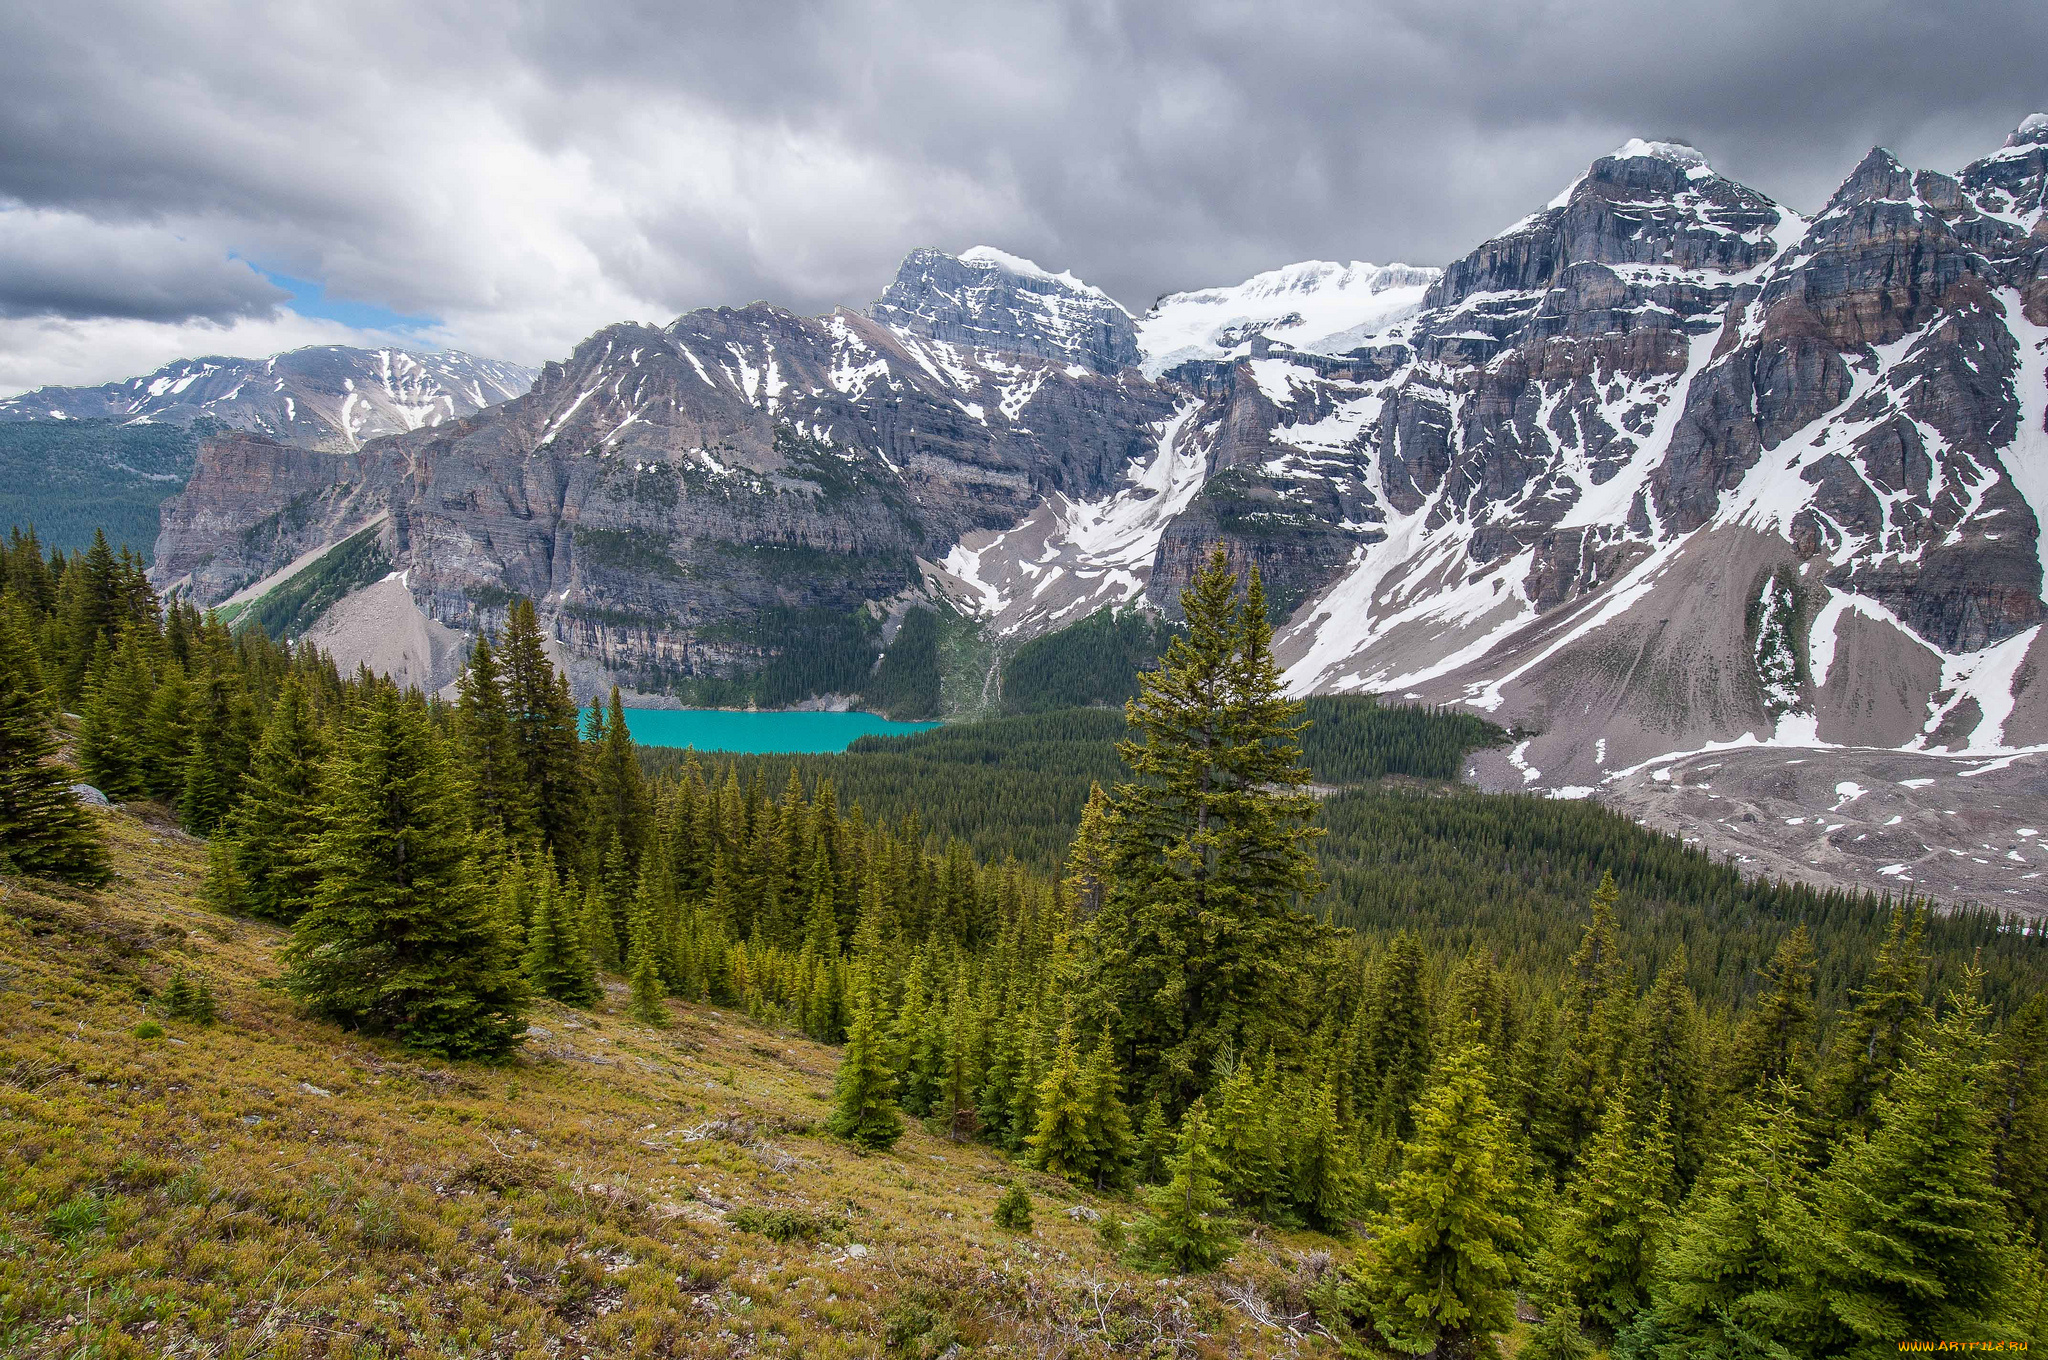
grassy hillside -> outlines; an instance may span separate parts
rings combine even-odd
[[[913,1129],[892,1154],[864,1156],[814,1131],[833,1081],[835,1051],[710,1007],[674,1006],[670,1030],[628,1021],[618,989],[594,1014],[544,1006],[519,1056],[503,1068],[433,1064],[301,1018],[271,983],[282,932],[209,912],[196,900],[204,847],[164,825],[124,812],[103,814],[122,875],[106,892],[86,893],[0,878],[0,1355],[643,1356],[1233,1355],[1334,1353],[1283,1320],[1303,1313],[1302,1290],[1328,1265],[1327,1238],[1264,1232],[1218,1277],[1166,1281],[1121,1267],[1069,1206],[1129,1219],[1135,1206],[1027,1172],[1038,1221],[1028,1236],[995,1229],[989,1213],[1016,1169],[997,1153]],[[159,996],[176,969],[207,980],[222,1008],[213,1025],[163,1020]]]

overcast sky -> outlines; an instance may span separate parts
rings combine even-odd
[[[531,363],[562,355],[598,325],[765,298],[808,313],[869,302],[911,247],[992,244],[1091,280],[1140,313],[1161,292],[1224,283],[1301,258],[1444,263],[1537,205],[1631,135],[1693,142],[1724,172],[1809,212],[1873,143],[1916,165],[1952,169],[1995,148],[2022,116],[2048,103],[2048,5],[2038,0],[1698,0],[1412,0],[1354,0],[975,5],[956,0],[824,3],[456,3],[0,2],[0,390],[121,378],[190,353],[262,354],[303,343],[400,339]]]

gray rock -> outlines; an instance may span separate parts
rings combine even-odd
[[[81,804],[98,807],[112,807],[110,800],[97,788],[88,784],[78,783],[70,786],[70,792]]]

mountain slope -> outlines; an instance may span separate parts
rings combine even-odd
[[[291,351],[260,360],[213,357],[178,360],[149,375],[89,388],[44,387],[0,402],[0,421],[109,419],[127,423],[152,422],[188,426],[203,419],[304,447],[332,450],[353,449],[370,439],[456,420],[521,394],[533,382],[534,370],[453,351],[431,352],[322,346]]]

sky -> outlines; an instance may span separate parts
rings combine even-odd
[[[1632,136],[1693,143],[1723,172],[1809,213],[1873,144],[1917,167],[1953,169],[1996,148],[2024,115],[2048,107],[2048,6],[2037,0],[1516,0],[1267,0],[979,4],[953,0],[715,3],[665,0],[471,2],[0,1],[0,392],[118,379],[194,354],[261,355],[307,343],[399,343],[539,364],[604,324],[765,299],[807,314],[869,303],[911,248],[994,245],[1098,284],[1138,314],[1166,291],[1225,284],[1303,258],[1443,264],[1550,198],[1593,160]]]

